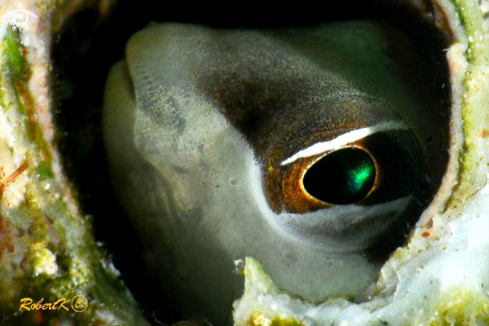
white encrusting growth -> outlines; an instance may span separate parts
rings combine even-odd
[[[333,150],[340,148],[346,144],[359,140],[375,133],[389,130],[408,129],[408,127],[403,121],[390,120],[384,121],[374,126],[363,128],[345,133],[331,140],[317,143],[300,151],[281,163],[282,166],[293,162],[300,158],[308,157],[326,152],[326,151]]]

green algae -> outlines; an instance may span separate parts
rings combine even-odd
[[[8,29],[5,37],[3,41],[5,46],[5,51],[2,60],[8,66],[8,70],[10,74],[12,81],[16,81],[25,82],[30,78],[31,72],[28,64],[24,54],[24,47],[21,43],[19,38],[20,30],[14,31]]]
[[[41,161],[38,167],[38,171],[40,180],[45,180],[50,179],[54,177],[54,174],[48,161]]]
[[[431,308],[431,315],[428,319],[428,325],[433,326],[476,325],[489,325],[489,302],[487,294],[480,292],[471,290],[464,288],[457,288],[443,293],[440,300]]]
[[[293,318],[284,318],[277,316],[273,318],[271,322],[271,326],[304,326],[304,324],[302,322],[298,321]]]
[[[467,45],[464,55],[467,62],[467,67],[462,84],[465,89],[462,99],[462,110],[464,142],[461,153],[460,161],[461,165],[458,174],[458,183],[454,188],[453,194],[449,201],[451,207],[455,208],[461,206],[476,192],[483,186],[485,170],[479,162],[483,159],[481,155],[481,137],[483,131],[489,124],[489,113],[486,106],[489,101],[489,76],[487,70],[489,63],[489,39],[487,35],[487,20],[483,16],[478,1],[452,0],[454,7],[460,19]]]
[[[0,102],[4,108],[0,113],[7,115],[14,132],[10,136],[18,148],[10,149],[6,157],[19,148],[26,168],[20,172],[25,189],[19,191],[24,200],[14,203],[4,195],[0,202],[3,206],[0,211],[0,296],[0,325],[55,325],[68,322],[72,325],[110,324],[117,325],[146,325],[145,321],[139,311],[136,303],[110,263],[107,254],[100,249],[93,237],[91,217],[80,216],[78,212],[69,207],[64,186],[59,184],[52,167],[53,147],[44,137],[42,128],[36,119],[37,103],[29,85],[32,72],[28,56],[29,49],[22,44],[22,33],[8,28],[0,46],[2,64],[0,74]],[[88,301],[87,309],[81,312],[63,309],[37,309],[35,303],[49,304],[61,299],[71,300],[77,296],[84,296]],[[33,301],[35,310],[22,308],[23,299]],[[5,251],[4,241],[9,241],[9,251]],[[72,204],[77,205],[76,200],[72,199]]]

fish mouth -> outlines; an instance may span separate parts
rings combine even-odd
[[[435,60],[446,83],[438,98],[443,108],[439,114],[448,126],[445,137],[449,151],[444,164],[431,167],[431,172],[439,182],[430,203],[421,215],[412,220],[408,242],[392,255],[392,251],[383,254],[381,260],[385,263],[375,286],[376,290],[357,300],[334,301],[333,306],[349,306],[343,310],[360,308],[364,317],[369,319],[371,312],[379,310],[386,316],[388,312],[386,301],[397,302],[401,292],[412,282],[417,290],[423,286],[408,276],[410,271],[418,274],[419,266],[428,266],[429,272],[422,277],[435,277],[435,262],[444,260],[430,260],[429,247],[438,255],[442,255],[445,246],[432,244],[434,238],[444,239],[450,244],[447,233],[441,230],[447,221],[454,221],[449,227],[462,233],[453,246],[463,242],[464,228],[455,217],[454,209],[465,201],[470,201],[478,186],[484,192],[478,177],[471,187],[468,183],[475,178],[459,174],[459,158],[464,157],[465,175],[469,175],[476,160],[461,152],[464,136],[469,139],[467,130],[462,128],[461,117],[465,108],[459,100],[466,86],[460,81],[466,72],[460,72],[460,65],[468,59],[461,47],[469,45],[468,39],[457,42],[463,33],[451,4],[439,1],[420,3],[384,1],[374,1],[368,5],[359,2],[319,15],[310,9],[291,10],[285,14],[267,12],[256,15],[249,8],[236,17],[236,13],[230,10],[215,17],[195,12],[186,17],[152,17],[163,22],[168,20],[202,24],[222,28],[267,28],[289,26],[307,26],[326,22],[368,19],[394,25],[402,30],[409,30],[410,35],[427,44],[435,43],[425,34],[442,35],[434,37],[438,45],[447,49],[448,64],[444,56]],[[105,53],[110,37],[130,21],[134,32],[140,28],[141,20],[132,22],[125,10],[130,13],[129,5],[122,3],[121,8],[119,25],[108,27],[92,40],[90,54],[80,53],[78,45],[70,47],[77,48],[74,58],[70,63],[64,63],[62,58],[74,36],[68,31],[60,35],[60,42],[53,48],[55,68],[64,73],[70,72],[68,86],[58,79],[55,91],[63,108],[57,119],[59,127],[69,133],[60,140],[60,149],[66,162],[73,162],[67,170],[68,175],[77,185],[85,211],[95,216],[118,217],[116,218],[95,218],[95,230],[97,238],[104,242],[114,257],[115,264],[123,273],[123,277],[136,298],[145,308],[149,320],[159,320],[171,323],[186,318],[178,313],[171,295],[158,293],[149,290],[157,281],[158,270],[144,270],[138,267],[146,264],[140,254],[142,246],[138,241],[130,223],[121,217],[125,214],[113,194],[104,160],[104,150],[100,138],[99,111],[87,112],[86,107],[100,107],[101,91],[90,96],[71,96],[72,90],[84,94],[90,93],[95,87],[86,83],[86,71],[93,71],[93,80],[101,82],[111,60],[119,55],[126,41],[118,41],[119,52]],[[244,324],[252,318],[258,318],[249,311],[258,309],[264,318],[274,319],[274,313],[256,304],[258,293],[241,300],[236,307],[242,319],[235,321]],[[91,13],[83,13],[74,18],[73,24],[83,30],[89,30],[75,19]],[[269,289],[270,301],[284,293]],[[85,149],[85,153],[73,152],[74,143]],[[451,277],[445,274],[439,282],[447,285]],[[303,316],[292,315],[288,317],[304,322]],[[435,306],[442,306],[441,299],[433,300]],[[81,157],[87,164],[75,164]],[[112,231],[115,224],[119,226],[117,234]],[[397,272],[397,264],[407,267]],[[283,300],[283,306],[287,308],[290,302]],[[457,279],[463,272],[458,273],[452,278]],[[481,176],[480,170],[472,175]],[[486,161],[486,151],[481,150]],[[468,251],[472,248],[468,245],[464,249]],[[482,136],[484,131],[476,128]],[[98,90],[104,89],[100,83]],[[99,65],[93,62],[106,62]],[[148,14],[143,18],[149,20]],[[126,40],[130,37],[127,31]]]

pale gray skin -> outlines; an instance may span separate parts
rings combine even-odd
[[[409,128],[408,133],[421,144],[418,151],[424,161],[431,162],[444,153],[438,147],[442,139],[432,132],[443,128],[434,115],[421,104],[399,76],[395,63],[384,53],[388,40],[379,27],[368,22],[283,31],[217,31],[209,28],[171,24],[150,27],[134,35],[127,45],[126,60],[115,65],[108,79],[103,117],[105,142],[115,190],[145,248],[142,254],[151,273],[161,276],[161,284],[155,284],[155,291],[172,291],[187,318],[204,317],[219,325],[225,320],[231,302],[242,294],[243,277],[235,273],[235,260],[251,256],[259,261],[278,286],[307,300],[318,301],[337,295],[361,297],[377,276],[381,263],[367,259],[363,252],[402,212],[404,206],[386,210],[379,220],[355,227],[355,223],[365,217],[358,213],[359,205],[346,205],[305,214],[273,213],[265,197],[261,176],[269,149],[276,145],[262,144],[254,138],[262,132],[271,136],[285,132],[290,135],[300,134],[309,118],[318,115],[328,129],[339,121],[370,127],[386,120],[402,121]],[[366,107],[362,112],[348,110],[328,113],[328,105],[305,112],[298,107],[288,109],[284,114],[286,121],[303,121],[295,125],[271,117],[265,128],[247,136],[211,95],[215,75],[223,72],[245,74],[244,78],[266,80],[302,79],[312,75],[317,76],[307,87],[308,99],[360,96],[360,103]],[[327,235],[309,235],[307,225],[303,228],[287,220],[307,222],[309,216],[337,231]],[[338,221],[331,212],[346,213],[350,221],[344,226],[345,217]],[[283,159],[303,148],[296,141]],[[429,137],[435,137],[429,148],[421,141]],[[250,67],[251,77],[247,76],[243,67]],[[226,87],[227,82],[217,83],[218,87]]]

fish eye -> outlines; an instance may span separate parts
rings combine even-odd
[[[265,194],[274,212],[267,215],[271,224],[284,233],[291,239],[330,251],[379,250],[374,247],[385,246],[379,239],[399,237],[399,230],[405,229],[407,216],[412,214],[413,210],[421,210],[427,202],[430,190],[424,179],[427,174],[426,165],[426,154],[412,129],[399,116],[396,120],[387,120],[371,126],[340,131],[322,130],[320,135],[314,134],[315,143],[303,147],[285,159],[274,164],[272,154],[268,164],[269,168],[263,170]]]
[[[343,205],[367,203],[372,204],[399,198],[413,194],[415,190],[415,184],[422,184],[421,180],[415,181],[422,174],[423,158],[421,147],[416,141],[415,137],[406,125],[389,121],[370,128],[363,128],[348,132],[328,141],[317,143],[300,151],[280,164],[287,171],[284,178],[292,178],[287,175],[291,172],[297,180],[297,184],[286,182],[293,188],[301,188],[306,195],[304,198],[313,202],[320,201],[326,205]],[[324,153],[320,152],[327,149]]]
[[[377,170],[375,162],[369,153],[364,150],[353,147],[348,147],[337,150],[327,154],[311,165],[305,172],[303,176],[302,183],[305,191],[313,197],[324,202],[339,205],[344,205],[356,203],[365,198],[373,189],[377,174]]]
[[[342,12],[343,17],[304,24],[279,24],[275,26],[224,26],[169,23],[144,29],[128,42],[124,61],[116,65],[108,80],[104,108],[104,135],[110,173],[115,193],[130,222],[132,242],[138,245],[138,260],[137,275],[149,275],[154,282],[139,298],[144,298],[147,292],[170,293],[179,318],[208,318],[220,325],[225,318],[231,297],[237,299],[242,292],[243,278],[234,273],[234,262],[249,256],[256,257],[280,287],[306,300],[317,302],[338,294],[357,299],[377,276],[381,266],[396,249],[403,245],[423,211],[432,200],[444,175],[448,158],[448,111],[449,93],[442,37],[418,18],[403,18],[407,25],[370,15],[350,17]]]

